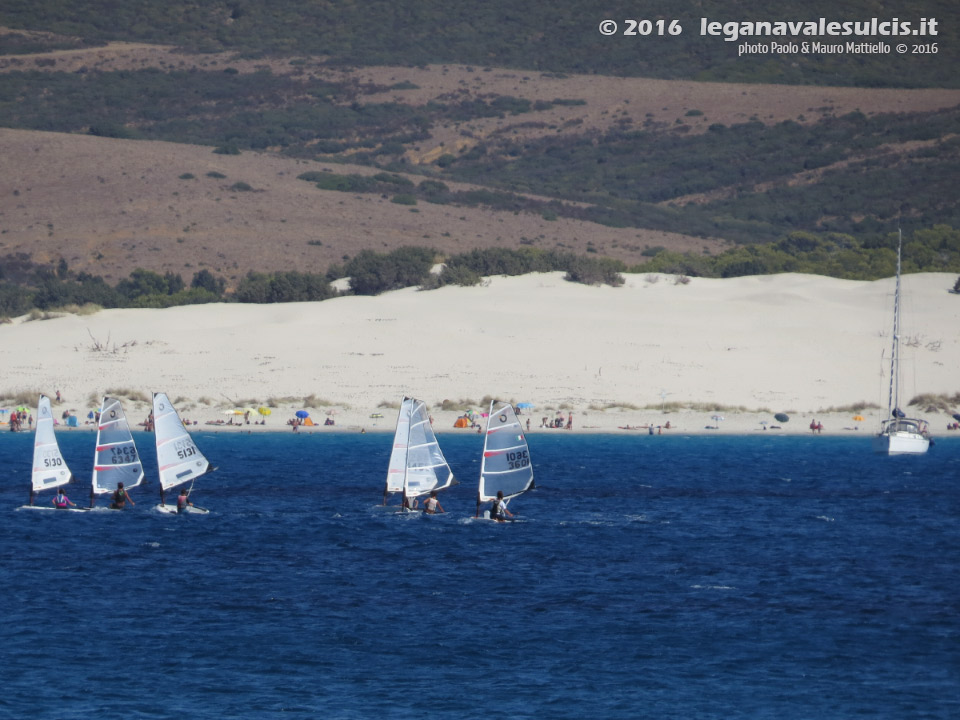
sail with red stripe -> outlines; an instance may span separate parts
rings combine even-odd
[[[120,401],[116,398],[104,397],[101,406],[92,479],[92,493],[99,494],[114,492],[121,481],[128,490],[138,485],[144,478],[142,464]]]
[[[511,404],[492,401],[490,407],[481,465],[478,495],[478,503],[486,502],[497,498],[498,492],[502,491],[505,501],[534,488],[533,470],[527,443],[522,427]]]

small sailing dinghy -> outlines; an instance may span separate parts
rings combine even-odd
[[[528,446],[521,425],[511,404],[491,401],[482,457],[478,492],[476,517],[480,517],[480,508],[483,503],[497,500],[501,492],[504,506],[513,498],[535,488],[533,472]],[[484,511],[483,518],[490,518],[490,511]]]
[[[895,287],[893,329],[890,376],[890,386],[888,398],[887,419],[882,421],[879,433],[873,438],[872,445],[874,453],[893,455],[926,453],[931,443],[927,423],[919,419],[906,417],[900,406],[900,343],[901,327],[900,323],[901,309],[901,263],[902,231],[898,238],[896,283]]]
[[[96,496],[116,491],[122,482],[126,491],[140,484],[144,477],[141,461],[120,401],[116,398],[104,397],[101,405],[91,485],[90,507],[94,508]]]
[[[392,493],[402,493],[404,510],[415,508],[421,496],[446,489],[457,482],[439,446],[424,403],[414,398],[404,396],[399,412],[383,497],[383,505],[387,504],[388,496]]]
[[[52,505],[44,506],[33,505],[36,494],[45,490],[59,488],[71,482],[74,478],[60,450],[55,432],[50,400],[47,396],[41,394],[39,398],[33,457],[32,476],[29,505],[21,506],[25,509],[51,510],[60,509]],[[74,511],[86,509],[67,506],[66,509]]]
[[[161,489],[161,500],[156,510],[175,514],[181,511],[196,513],[206,513],[210,511],[190,504],[184,504],[181,510],[177,503],[166,505],[164,492],[182,485],[189,481],[191,485],[185,496],[190,496],[195,479],[216,469],[211,465],[190,436],[166,394],[162,393],[153,393],[153,414],[158,471]]]

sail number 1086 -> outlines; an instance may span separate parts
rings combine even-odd
[[[507,452],[506,456],[508,463],[508,468],[512,470],[524,468],[529,466],[529,458],[527,449],[516,452]]]

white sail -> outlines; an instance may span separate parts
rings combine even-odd
[[[62,455],[56,438],[50,400],[46,395],[40,395],[38,403],[38,416],[36,425],[32,475],[32,489],[36,492],[65,485],[71,481],[72,475]]]
[[[407,448],[404,493],[408,499],[445,489],[455,483],[453,474],[441,451],[430,421],[425,405],[422,401],[414,400],[409,420],[409,430]]]
[[[508,403],[498,404],[494,400],[490,407],[482,457],[478,495],[478,503],[486,502],[497,498],[498,491],[502,491],[505,501],[529,490],[534,487],[533,471],[527,443],[520,423],[512,406]]]
[[[121,481],[127,489],[137,486],[143,479],[144,475],[141,462],[130,429],[119,400],[115,398],[104,397],[101,405],[92,481],[92,491],[95,495],[115,491]]]
[[[453,473],[444,457],[434,432],[424,402],[405,396],[401,404],[387,476],[385,493],[402,492],[409,499],[445,489],[456,482]]]
[[[165,393],[153,393],[153,407],[155,438],[159,478],[162,490],[167,490],[192,480],[210,471],[210,463],[195,444]]]
[[[891,455],[904,454],[921,454],[927,452],[930,442],[926,421],[906,417],[900,409],[900,341],[901,329],[900,325],[901,313],[901,262],[902,232],[898,240],[896,283],[895,287],[893,329],[890,375],[890,387],[886,420],[882,421],[880,431],[873,439],[872,445],[874,452]]]
[[[385,494],[401,492],[403,490],[406,471],[406,463],[411,410],[415,401],[411,398],[404,397],[398,415],[392,450],[388,466]]]

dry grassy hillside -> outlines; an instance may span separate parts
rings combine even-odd
[[[414,208],[392,203],[387,197],[321,191],[296,177],[307,170],[371,174],[370,168],[292,159],[275,154],[246,152],[239,156],[216,155],[204,147],[3,129],[0,134],[4,171],[0,176],[0,255],[29,252],[37,262],[65,259],[73,270],[93,272],[115,282],[136,267],[180,273],[187,279],[204,267],[233,281],[250,270],[293,269],[318,272],[366,248],[383,252],[403,245],[433,246],[442,254],[495,246],[587,250],[637,264],[648,247],[661,246],[680,251],[716,252],[724,246],[720,241],[634,228],[619,229],[561,218],[550,222],[535,214],[420,203]],[[146,68],[175,69],[229,67],[248,73],[268,65],[274,73],[308,74],[356,84],[361,102],[395,101],[417,105],[432,100],[508,95],[533,101],[559,98],[583,100],[586,104],[553,106],[543,111],[432,127],[430,140],[411,147],[406,156],[412,164],[432,161],[441,152],[455,151],[496,135],[522,137],[646,125],[668,130],[679,120],[694,133],[714,123],[736,124],[752,117],[769,124],[787,119],[806,122],[859,109],[865,113],[933,110],[960,104],[960,90],[869,90],[838,88],[757,86],[584,76],[559,77],[489,68],[450,67],[330,69],[308,58],[298,62],[241,60],[227,55],[188,55],[166,47],[117,44],[108,47],[0,57],[0,71],[31,69],[47,71],[110,70]],[[384,90],[401,82],[407,90]],[[253,190],[233,189],[241,182]]]
[[[119,280],[137,267],[181,274],[187,280],[204,267],[233,281],[251,269],[322,271],[365,248],[383,252],[405,245],[429,246],[447,254],[483,247],[519,247],[523,244],[585,252],[589,241],[601,254],[639,263],[644,247],[660,245],[685,250],[717,249],[718,243],[663,232],[613,228],[567,219],[548,221],[532,213],[515,214],[484,209],[422,203],[413,208],[392,203],[389,198],[320,190],[296,177],[307,169],[330,169],[337,172],[374,173],[373,168],[327,165],[252,152],[236,156],[216,155],[207,147],[0,129],[0,152],[7,168],[0,178],[0,255],[29,252],[37,262],[56,262],[62,256],[73,270],[103,275],[108,281]],[[252,191],[231,190],[234,183],[247,183]]]

